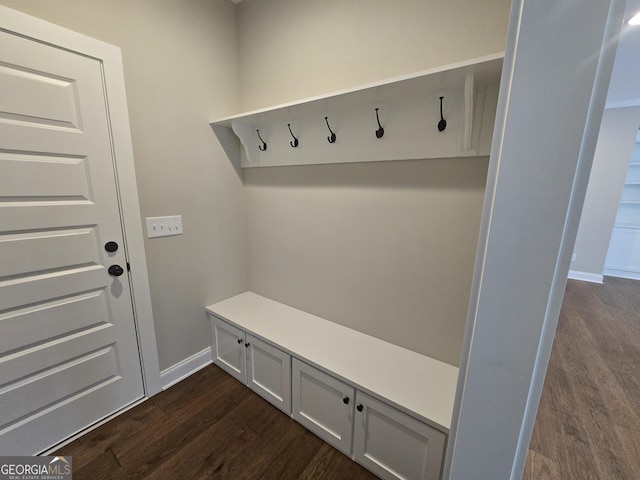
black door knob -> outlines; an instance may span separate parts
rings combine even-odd
[[[117,243],[113,241],[110,241],[106,243],[104,247],[107,252],[112,253],[118,250],[118,245]]]
[[[358,404],[356,407],[356,408],[358,412],[362,412],[363,410],[363,406],[362,404]]]
[[[113,276],[119,277],[120,276],[124,273],[124,271],[122,267],[116,264],[117,265],[111,265],[108,269],[108,273]]]
[[[243,341],[240,337],[237,341],[238,344],[241,344]]]
[[[346,395],[343,399],[343,403],[348,405],[350,400],[349,399],[348,395],[347,397]]]

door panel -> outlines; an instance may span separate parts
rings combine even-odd
[[[0,303],[3,313],[22,306],[28,307],[43,301],[59,299],[79,292],[96,290],[105,288],[105,272],[102,265],[72,268],[58,272],[37,274],[26,278],[16,278],[4,281],[0,277]],[[4,256],[0,250],[0,255]],[[1,323],[0,328],[4,328]]]
[[[3,276],[7,277],[21,275],[33,274],[40,272],[55,270],[67,270],[71,267],[81,265],[99,265],[99,254],[97,248],[97,235],[94,227],[81,227],[81,228],[58,230],[44,230],[2,235],[0,239],[0,249],[3,253],[4,263],[2,267]]]
[[[127,265],[120,217],[101,61],[5,32],[0,33],[0,231],[0,455],[25,455],[38,453],[142,397],[142,378],[128,274],[113,278],[106,270],[111,264]],[[114,254],[104,251],[106,241],[116,241],[120,247]]]
[[[247,386],[290,416],[291,413],[291,357],[286,353],[267,343],[247,334],[245,339],[248,344],[247,361]]]
[[[354,428],[354,459],[384,479],[389,480],[439,480],[444,449],[445,435],[421,422],[359,391],[356,400],[357,407]]]
[[[4,335],[0,337],[0,356],[12,350],[19,350],[31,345],[43,342],[50,338],[57,337],[71,331],[81,332],[90,328],[107,325],[110,321],[107,312],[107,301],[104,290],[98,290],[92,292],[61,298],[48,302],[40,303],[6,313],[0,315],[0,321]]]
[[[70,392],[77,394],[97,384],[109,382],[117,377],[118,371],[114,348],[111,346],[58,364],[20,381],[18,387],[4,392],[2,397],[5,408],[0,411],[0,422],[4,425],[14,420],[23,418],[52,405],[58,399],[66,397]],[[50,400],[54,398],[54,402]]]
[[[0,171],[4,172],[0,180],[0,189],[3,193],[3,200],[6,204],[10,202],[45,201],[50,204],[56,201],[91,201],[90,195],[87,158],[52,156],[32,154],[0,152]]]
[[[354,388],[331,376],[294,358],[292,362],[292,417],[324,440],[348,455],[351,453],[351,445],[353,418],[353,410]]]
[[[56,126],[73,129],[79,129],[79,120],[76,83],[71,79],[55,76],[42,71],[32,70],[25,66],[14,64],[0,64],[0,90],[12,93],[12,95],[3,95],[0,99],[0,118],[29,125],[39,125]],[[39,101],[46,98],[45,102]]]
[[[215,317],[210,317],[214,320],[212,321],[213,347],[213,361],[224,370],[231,375],[244,384],[246,384],[247,379],[246,368],[246,349],[244,345],[245,339],[245,335],[243,331],[234,326]]]
[[[32,370],[31,364],[48,365],[57,365],[82,356],[86,353],[98,350],[104,346],[109,339],[109,330],[113,326],[110,324],[103,324],[83,330],[72,335],[66,335],[58,341],[35,344],[27,349],[23,349],[13,355],[7,357],[2,363],[2,369],[0,373],[0,383],[7,383],[16,378],[27,380]]]

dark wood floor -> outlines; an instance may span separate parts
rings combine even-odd
[[[524,476],[526,480],[640,479],[640,281],[606,277],[603,285],[570,280],[567,287],[537,416]]]
[[[286,416],[216,367],[210,366],[59,450],[56,454],[73,455],[74,479],[209,478],[246,479],[370,479],[375,477]],[[640,282],[606,277],[604,285],[569,280],[563,304],[524,475],[525,480],[640,479]]]
[[[311,433],[217,367],[212,365],[56,451],[55,455],[73,455],[73,480],[121,479],[265,479],[375,479],[376,477]]]

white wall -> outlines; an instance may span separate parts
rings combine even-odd
[[[244,172],[248,206],[249,251],[249,283],[252,291],[455,365],[459,362],[486,178],[487,158],[401,162],[249,169]],[[244,0],[238,11],[242,105],[245,110],[280,103],[504,50],[510,2],[505,0],[466,2],[408,0],[404,2],[319,0],[301,2],[292,0]]]
[[[574,249],[577,258],[571,265],[570,277],[589,279],[593,281],[601,281],[606,258],[627,170],[633,150],[640,121],[640,106],[623,108],[610,108],[605,110],[600,130],[589,183]]]
[[[249,206],[249,257],[251,290],[358,330],[454,364],[459,361],[486,177],[487,158],[480,158],[293,167],[248,170],[245,174]]]
[[[245,0],[238,7],[238,18],[241,84],[241,106],[243,111],[264,107],[443,65],[504,50],[510,4],[510,0],[400,0]]]
[[[146,240],[145,244],[159,354],[160,368],[164,369],[210,346],[209,325],[203,310],[205,305],[246,290],[245,204],[241,181],[222,150],[208,124],[212,119],[235,112],[238,107],[238,69],[235,7],[227,0],[176,2],[172,0],[59,0],[47,2],[36,0],[0,0],[2,4],[118,46],[122,49],[141,211],[143,216],[183,214],[184,236]]]

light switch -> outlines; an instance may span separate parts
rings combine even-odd
[[[152,238],[166,236],[181,235],[183,234],[182,219],[181,214],[176,216],[150,217],[146,217],[147,233],[147,238]]]

